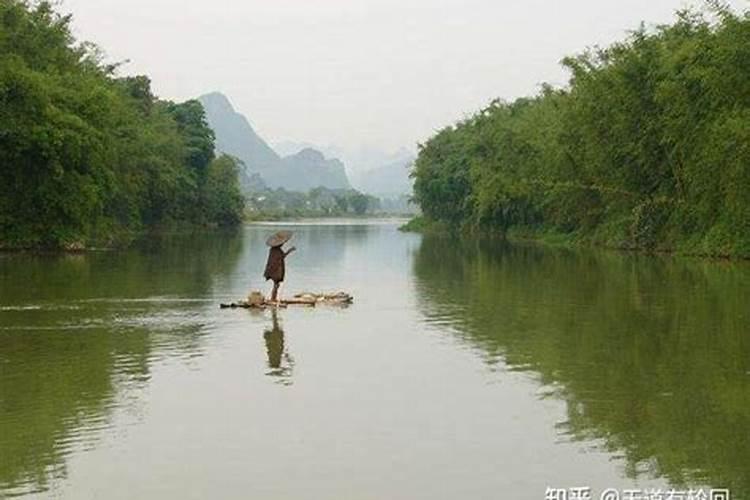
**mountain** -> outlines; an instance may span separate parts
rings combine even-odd
[[[277,152],[283,156],[292,156],[307,148],[318,150],[326,156],[336,156],[329,153],[329,148],[322,147],[308,142],[287,141],[274,142],[272,147]]]
[[[282,170],[287,178],[284,187],[289,190],[300,191],[306,191],[321,186],[331,189],[347,189],[351,187],[347,177],[344,164],[339,159],[326,159],[322,153],[312,148],[306,148],[296,154],[282,158]]]
[[[216,146],[218,151],[237,157],[245,164],[247,180],[243,183],[249,190],[264,183],[271,188],[282,188],[292,191],[308,191],[320,186],[332,189],[346,189],[351,188],[343,162],[335,159],[326,159],[322,153],[312,148],[306,148],[289,156],[282,157],[257,134],[246,117],[235,111],[228,98],[221,93],[215,92],[197,98],[204,106],[208,123],[216,135]],[[262,180],[260,184],[254,174],[259,175]]]
[[[383,166],[371,169],[354,176],[352,180],[356,188],[369,194],[388,197],[391,196],[408,195],[412,193],[412,188],[413,182],[409,175],[414,158],[411,157],[407,159],[401,159]]]
[[[347,167],[347,174],[353,186],[357,189],[376,196],[388,198],[398,197],[402,195],[412,195],[412,181],[409,177],[410,168],[415,159],[415,154],[404,148],[389,152],[378,148],[365,146],[357,148],[344,148],[333,145],[321,147],[305,142],[283,141],[274,144],[274,149],[283,154],[292,155],[305,149],[312,148],[322,151],[325,155],[343,159]]]
[[[262,173],[262,171],[278,167],[281,161],[280,157],[262,138],[258,136],[246,117],[236,112],[227,97],[220,93],[216,92],[202,96],[198,99],[204,107],[209,125],[214,131],[216,138],[216,146],[219,151],[236,157],[242,160],[251,171]]]
[[[355,148],[343,147],[336,145],[316,145],[308,142],[288,141],[281,141],[273,144],[274,150],[283,155],[291,155],[307,148],[312,148],[320,151],[328,158],[338,158],[346,164],[348,176],[353,180],[357,176],[374,169],[400,162],[405,164],[413,161],[416,153],[403,147],[393,151],[387,151],[373,146],[362,146]]]
[[[354,149],[342,148],[333,148],[339,151],[337,154],[349,165],[354,167],[351,171],[364,172],[373,170],[398,163],[404,164],[412,162],[415,158],[415,152],[402,147],[394,151],[388,151],[372,146],[363,146]]]

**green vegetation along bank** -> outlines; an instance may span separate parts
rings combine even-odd
[[[240,222],[244,202],[239,190],[237,161],[227,156],[216,157],[213,132],[206,123],[203,107],[196,100],[179,104],[157,99],[152,93],[147,76],[116,78],[117,65],[105,65],[100,51],[91,44],[77,42],[71,34],[70,17],[57,14],[49,2],[28,2],[20,0],[0,0],[0,248],[77,248],[126,242],[143,229],[176,223],[231,225]]]
[[[713,2],[706,12],[682,11],[673,24],[650,29],[641,27],[621,43],[563,59],[572,76],[566,88],[543,87],[539,95],[510,102],[496,101],[470,118],[442,130],[421,146],[414,170],[415,196],[426,219],[413,225],[489,230],[505,234],[552,235],[567,241],[593,243],[612,247],[731,257],[750,257],[750,13],[738,14]]]
[[[282,188],[273,189],[267,188],[250,192],[247,196],[246,219],[251,220],[274,220],[294,218],[361,216],[376,214],[381,207],[380,199],[353,189],[331,189],[324,187],[318,187],[306,192],[288,191]]]

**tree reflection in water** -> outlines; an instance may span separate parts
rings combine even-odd
[[[415,255],[414,268],[421,310],[427,322],[451,325],[453,333],[478,350],[490,365],[501,363],[511,370],[535,373],[542,384],[567,403],[567,419],[557,430],[564,438],[601,444],[607,451],[625,458],[628,477],[666,477],[673,485],[708,485],[731,488],[733,498],[750,498],[750,329],[747,320],[750,268],[747,264],[623,254],[615,252],[576,251],[525,245],[510,245],[499,240],[466,240],[426,236]]]
[[[125,405],[132,406],[150,379],[153,365],[166,357],[188,361],[202,356],[210,330],[206,327],[205,308],[213,309],[212,290],[215,282],[230,277],[244,248],[241,232],[207,231],[190,234],[152,237],[126,251],[63,255],[11,254],[0,258],[0,433],[0,498],[46,493],[54,483],[67,477],[67,458],[80,448],[91,448],[113,428],[112,415]]]

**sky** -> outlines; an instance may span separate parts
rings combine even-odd
[[[79,38],[97,43],[112,61],[129,60],[120,73],[150,75],[156,94],[163,98],[181,101],[212,91],[223,91],[268,142],[296,141],[343,148],[411,149],[441,128],[469,115],[495,98],[511,99],[535,93],[543,82],[564,85],[568,78],[559,63],[564,56],[581,52],[584,48],[620,40],[643,20],[648,25],[671,22],[677,9],[702,3],[696,0],[209,0],[62,0],[62,10],[73,14],[74,31]],[[732,7],[750,8],[749,0],[732,0]]]

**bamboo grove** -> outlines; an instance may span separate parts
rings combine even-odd
[[[561,235],[567,240],[591,242],[607,246],[733,257],[750,257],[750,13],[739,14],[714,3],[704,11],[680,11],[672,24],[648,30],[642,26],[623,41],[604,48],[591,49],[562,61],[572,77],[565,89],[544,85],[537,96],[506,102],[498,100],[462,122],[439,131],[422,146],[414,167],[415,199],[423,210],[425,222],[453,228],[493,230],[506,234]]]
[[[116,78],[116,65],[104,65],[100,51],[93,45],[77,42],[71,34],[70,17],[58,14],[49,2],[29,2],[18,0],[0,0],[0,248],[79,248],[94,244],[109,245],[128,240],[145,228],[175,223],[231,225],[239,222],[244,202],[239,190],[237,161],[228,157],[215,157],[213,133],[206,123],[202,106],[196,100],[178,104],[155,98],[147,76]]]

